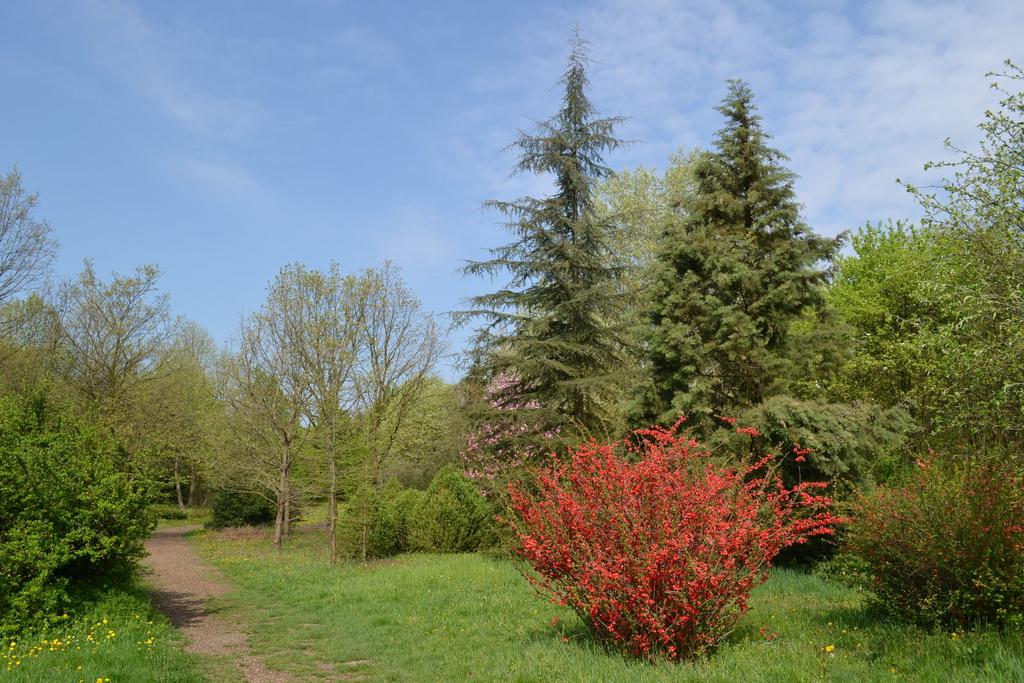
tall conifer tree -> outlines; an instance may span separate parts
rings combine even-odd
[[[496,403],[534,412],[529,421],[543,432],[558,428],[564,437],[607,434],[615,421],[616,374],[621,371],[621,335],[614,325],[621,320],[622,290],[617,283],[618,270],[610,256],[609,235],[611,216],[598,217],[594,210],[595,183],[611,175],[602,155],[624,144],[613,134],[620,117],[599,117],[587,95],[587,43],[576,36],[561,83],[565,87],[561,109],[551,119],[538,123],[536,132],[522,132],[512,147],[520,153],[514,172],[548,174],[554,177],[555,193],[541,198],[524,197],[514,201],[490,201],[485,205],[502,213],[515,239],[510,244],[491,250],[491,259],[466,264],[464,274],[510,275],[508,284],[497,292],[470,298],[471,310],[463,312],[461,319],[479,317],[487,322],[475,335],[475,348],[488,376],[503,376],[502,391]]]
[[[682,210],[667,218],[648,294],[646,354],[652,382],[640,399],[640,413],[647,419],[667,423],[684,413],[692,423],[757,404],[768,396],[785,392],[787,379],[792,379],[795,354],[807,351],[792,348],[791,326],[801,315],[822,308],[822,287],[827,273],[824,268],[837,252],[841,238],[827,239],[815,235],[803,221],[793,187],[795,175],[782,165],[786,155],[768,146],[769,136],[762,128],[750,88],[741,81],[730,81],[727,95],[717,109],[725,118],[725,125],[716,136],[715,151],[704,155],[695,168],[695,189],[686,196],[677,198]]]

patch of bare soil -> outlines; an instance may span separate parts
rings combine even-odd
[[[251,653],[247,637],[238,624],[210,611],[208,605],[210,600],[229,591],[231,587],[219,571],[202,560],[188,543],[185,535],[197,526],[180,526],[157,529],[145,545],[150,554],[144,563],[151,571],[152,598],[156,605],[185,636],[189,652],[207,655],[227,655],[233,657],[240,672],[249,683],[279,683],[293,680],[288,673],[268,669],[262,661]]]

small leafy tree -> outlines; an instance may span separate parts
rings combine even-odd
[[[410,528],[409,539],[413,549],[435,552],[462,552],[473,551],[485,546],[490,539],[492,524],[492,510],[475,486],[460,472],[453,467],[447,466],[439,471],[428,488],[425,496],[414,512]]]
[[[26,192],[22,185],[22,177],[19,170],[15,168],[0,177],[0,304],[6,303],[17,294],[37,283],[47,270],[56,253],[56,243],[51,236],[51,228],[48,223],[33,216],[39,196]]]
[[[938,190],[906,185],[924,210],[922,225],[931,235],[938,255],[928,282],[930,299],[939,302],[950,318],[930,340],[941,359],[941,383],[952,389],[941,395],[931,416],[935,421],[934,429],[948,441],[965,442],[984,453],[996,449],[1008,452],[1018,450],[1024,441],[1024,428],[1019,418],[1024,410],[1024,335],[1021,324],[1024,319],[1024,175],[1024,69],[1008,60],[1002,72],[987,74],[995,80],[991,87],[1002,95],[998,107],[985,113],[977,152],[964,149],[947,140],[947,147],[955,156],[951,161],[926,164],[925,169],[951,173],[938,183]]]

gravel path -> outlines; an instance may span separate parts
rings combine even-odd
[[[251,683],[279,683],[292,680],[288,674],[270,670],[250,652],[247,637],[239,625],[208,609],[209,600],[230,591],[230,585],[220,572],[199,557],[186,539],[186,534],[198,526],[178,526],[157,529],[145,544],[150,556],[143,562],[151,571],[152,596],[155,604],[184,635],[187,642],[187,651],[205,655],[228,655],[233,657],[241,674]]]

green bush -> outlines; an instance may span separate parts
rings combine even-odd
[[[188,511],[180,508],[178,505],[171,503],[157,503],[150,506],[151,511],[156,519],[178,520],[185,520],[188,516]]]
[[[366,557],[371,558],[389,557],[410,550],[408,537],[410,521],[414,511],[425,494],[415,489],[404,489],[393,479],[380,491],[368,484],[357,487],[340,511],[338,528],[339,546],[343,555],[362,558],[364,540],[366,545]]]
[[[276,506],[268,497],[249,492],[245,492],[230,490],[222,490],[214,493],[212,501],[212,520],[206,525],[210,528],[217,529],[249,525],[257,526],[274,522],[276,515]]]
[[[919,461],[917,470],[902,488],[879,487],[854,506],[847,547],[864,561],[870,576],[869,586],[881,607],[893,614],[912,621],[960,627],[982,624],[1024,623],[1024,472],[1010,461],[974,459],[947,463],[933,457],[927,462]]]
[[[460,472],[450,466],[446,466],[435,475],[423,499],[414,509],[409,532],[410,546],[416,550],[435,552],[463,552],[477,550],[491,544],[493,536],[493,513],[487,502],[472,483]]]
[[[31,623],[42,623],[72,608],[72,594],[89,585],[127,579],[144,552],[143,543],[155,524],[144,489],[126,473],[123,453],[111,439],[98,430],[75,419],[41,399],[7,398],[0,399],[0,610],[0,632],[9,634]]]
[[[830,496],[846,499],[858,488],[875,479],[876,471],[883,468],[878,461],[902,451],[907,435],[915,427],[907,414],[900,408],[882,409],[874,405],[859,403],[829,403],[811,400],[801,400],[786,396],[774,396],[736,416],[738,426],[753,426],[761,433],[759,442],[788,456],[797,445],[810,451],[801,464],[791,457],[783,457],[780,475],[789,487],[807,480],[830,482]],[[726,432],[712,436],[711,445],[727,436],[734,451],[741,454],[749,442],[749,438],[733,433]]]

